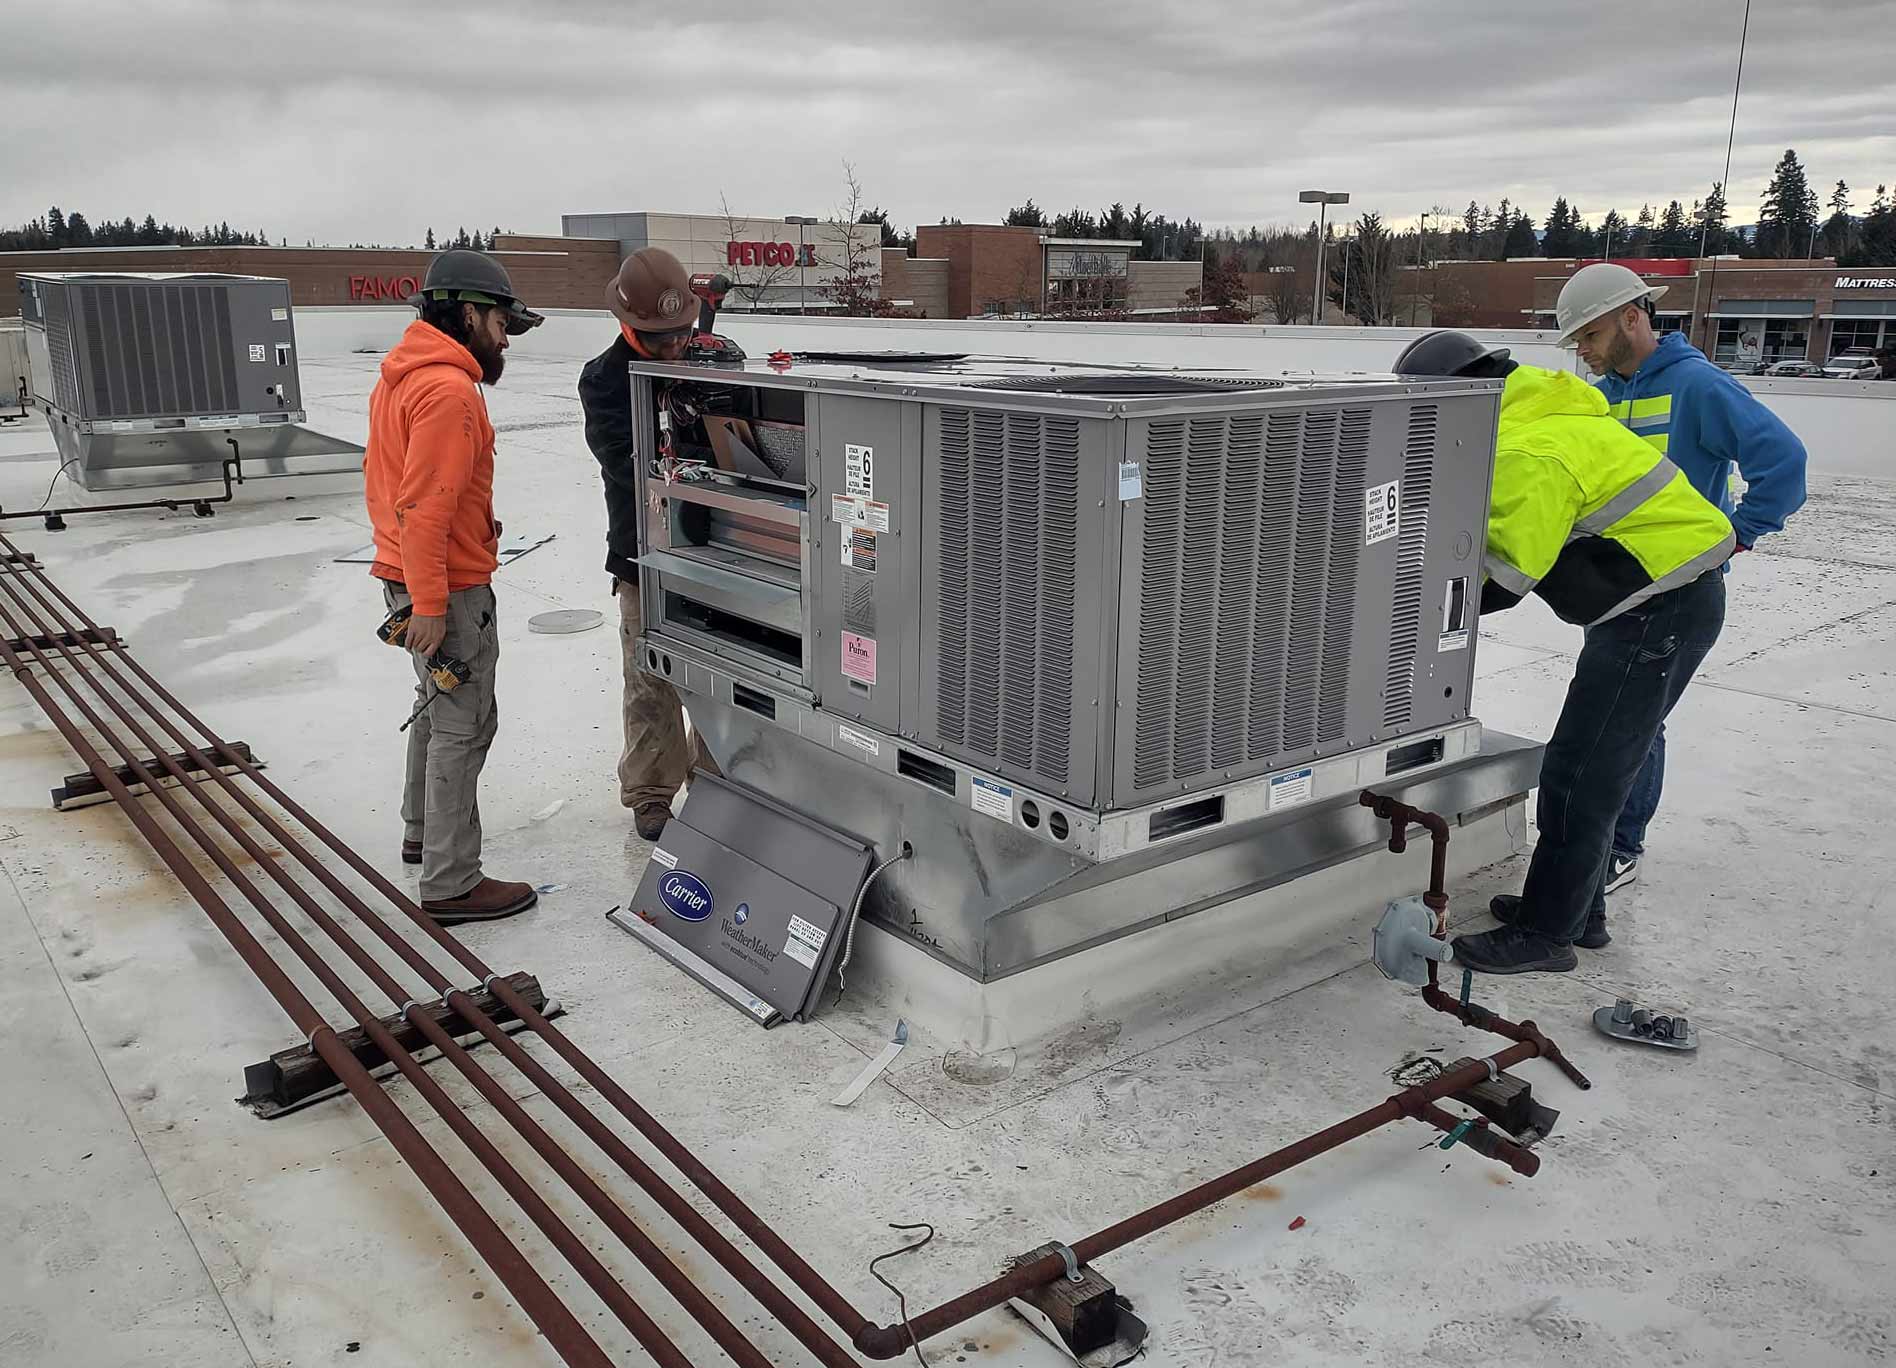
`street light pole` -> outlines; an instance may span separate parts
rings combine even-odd
[[[786,216],[783,221],[788,224],[795,224],[799,230],[798,258],[799,280],[799,316],[807,314],[806,274],[806,264],[807,250],[805,232],[806,226],[816,224],[819,220],[806,216]]]
[[[1410,326],[1414,327],[1416,323],[1416,310],[1419,303],[1419,280],[1424,258],[1424,244],[1427,218],[1430,214],[1425,211],[1420,216],[1418,226],[1417,279],[1412,285],[1411,313]]]
[[[1320,209],[1315,288],[1313,292],[1313,324],[1321,324],[1323,313],[1324,275],[1324,257],[1326,242],[1327,206],[1331,204],[1345,204],[1349,202],[1348,192],[1333,192],[1322,190],[1307,190],[1300,192],[1299,201],[1305,203],[1319,203]]]

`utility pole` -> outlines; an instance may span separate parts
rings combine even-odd
[[[1429,213],[1425,212],[1420,215],[1418,226],[1418,247],[1416,263],[1417,268],[1416,279],[1412,286],[1410,327],[1416,326],[1416,310],[1419,303],[1420,273],[1423,265],[1426,222]]]

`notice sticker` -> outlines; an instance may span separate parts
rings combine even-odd
[[[877,533],[861,528],[848,528],[841,535],[841,563],[864,573],[875,574],[877,567]]]
[[[1400,505],[1399,482],[1393,481],[1368,489],[1365,498],[1365,545],[1373,545],[1398,535]]]
[[[976,775],[972,779],[972,805],[975,810],[991,817],[1011,823],[1014,816],[1012,787]]]
[[[848,495],[861,497],[866,499],[873,498],[873,448],[863,445],[845,444],[846,466],[846,490]]]
[[[1305,768],[1298,771],[1272,777],[1269,783],[1268,800],[1268,810],[1275,810],[1308,802],[1313,794],[1313,769]]]
[[[827,941],[827,934],[824,930],[793,914],[789,922],[789,933],[792,938],[802,942],[813,949],[821,950]]]
[[[263,363],[266,359],[266,344],[251,344],[248,349],[250,361],[254,363]]]
[[[878,739],[842,724],[837,725],[837,736],[839,741],[862,751],[872,757],[879,757],[880,744]]]
[[[289,313],[287,307],[276,307],[272,309],[271,317],[273,321],[282,322],[288,321]]]
[[[1138,462],[1121,462],[1119,466],[1118,485],[1118,500],[1123,502],[1141,498],[1143,493],[1142,486],[1142,469]]]
[[[846,631],[842,633],[841,650],[841,672],[848,678],[872,685],[877,682],[877,641],[873,638]]]
[[[850,495],[832,495],[831,520],[844,526],[864,528],[874,532],[887,532],[891,526],[889,505],[858,496]]]
[[[784,953],[793,960],[807,968],[813,969],[816,965],[818,956],[816,951],[792,934],[785,940]]]
[[[676,868],[678,861],[676,856],[660,848],[654,848],[651,855],[651,861],[668,870]]]

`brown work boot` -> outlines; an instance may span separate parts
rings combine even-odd
[[[499,920],[523,912],[537,904],[537,893],[531,885],[523,882],[505,882],[483,877],[475,887],[459,898],[421,902],[422,910],[442,926],[467,922]]]
[[[659,839],[672,815],[669,804],[662,802],[648,802],[638,806],[634,811],[635,828],[641,839],[651,842]]]
[[[420,865],[423,861],[423,842],[404,839],[401,844],[401,858],[403,863],[411,865]]]

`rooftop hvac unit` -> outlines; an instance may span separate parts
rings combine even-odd
[[[19,276],[34,399],[45,412],[63,460],[89,491],[217,480],[236,443],[246,477],[344,471],[358,467],[362,448],[305,429],[289,290],[285,280],[230,275],[45,273]]]
[[[25,417],[30,413],[31,385],[24,327],[16,320],[0,320],[0,421],[14,421]]]
[[[766,803],[889,856],[909,852],[864,907],[896,932],[922,925],[927,949],[977,978],[991,978],[1355,852],[1365,840],[1354,816],[1291,828],[1371,784],[1405,786],[1452,774],[1466,795],[1518,796],[1532,783],[1531,753],[1506,744],[1485,753],[1469,695],[1499,383],[1125,371],[975,359],[925,362],[858,359],[726,370],[634,362],[634,403],[649,508],[641,557],[645,667],[676,684],[727,776]],[[758,820],[699,830],[690,800],[664,846],[696,843],[694,881],[787,865],[744,848]],[[658,864],[632,908],[701,960],[727,971],[744,960],[720,927],[669,916]],[[755,923],[765,902],[733,890]],[[708,814],[732,812],[728,785]]]

